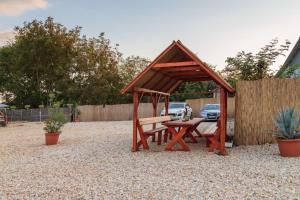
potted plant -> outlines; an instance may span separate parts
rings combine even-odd
[[[64,125],[67,122],[64,114],[60,109],[60,104],[58,103],[51,103],[54,101],[50,101],[49,116],[49,117],[44,123],[45,126],[44,129],[46,131],[45,136],[45,141],[46,145],[53,145],[57,144],[59,137],[59,136],[61,133],[61,129]]]
[[[296,157],[300,156],[300,120],[298,114],[298,112],[294,109],[296,108],[290,108],[286,109],[283,109],[275,116],[274,121],[276,128],[276,129],[273,133],[273,134],[276,139],[277,140],[280,153],[281,156],[288,157]]]

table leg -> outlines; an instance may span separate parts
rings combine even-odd
[[[181,145],[183,151],[190,151],[190,149],[187,144],[186,144],[182,138],[186,133],[187,129],[188,128],[184,127],[178,132],[176,132],[176,131],[173,127],[169,127],[169,130],[172,135],[174,135],[174,136],[170,143],[167,145],[166,150],[168,151],[172,151],[175,144],[178,143]]]
[[[201,133],[199,132],[197,128],[194,130],[199,137],[201,137]]]
[[[193,135],[192,132],[194,131],[192,130],[189,131],[189,129],[186,134],[186,136],[188,136],[192,141],[192,143],[198,143],[196,139]]]

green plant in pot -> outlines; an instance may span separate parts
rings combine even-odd
[[[61,133],[61,129],[64,125],[67,122],[64,114],[60,109],[60,104],[58,103],[52,103],[51,101],[49,111],[49,117],[44,123],[44,130],[46,131],[45,136],[45,141],[46,145],[52,145],[57,144],[59,137],[59,136]]]
[[[298,113],[295,108],[286,108],[288,109],[283,109],[275,116],[274,121],[276,128],[276,129],[273,133],[273,135],[276,139],[277,140],[280,153],[281,156],[288,157],[296,157],[300,156],[300,119]]]

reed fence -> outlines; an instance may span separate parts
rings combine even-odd
[[[295,107],[300,112],[300,79],[262,79],[264,80],[250,81],[239,81],[236,87],[235,124],[235,129],[234,140],[237,145],[252,145],[270,143],[274,142],[271,131],[275,129],[273,122],[274,115],[281,109],[287,107]]]

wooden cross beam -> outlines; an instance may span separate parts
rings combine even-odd
[[[158,68],[173,67],[179,67],[183,66],[181,67],[188,66],[194,66],[199,65],[196,62],[192,61],[186,61],[182,62],[176,62],[162,63],[158,63],[153,66],[153,68]]]
[[[156,94],[160,94],[166,96],[170,96],[170,93],[166,93],[157,91],[144,88],[134,88],[135,93],[136,92],[145,93]]]

